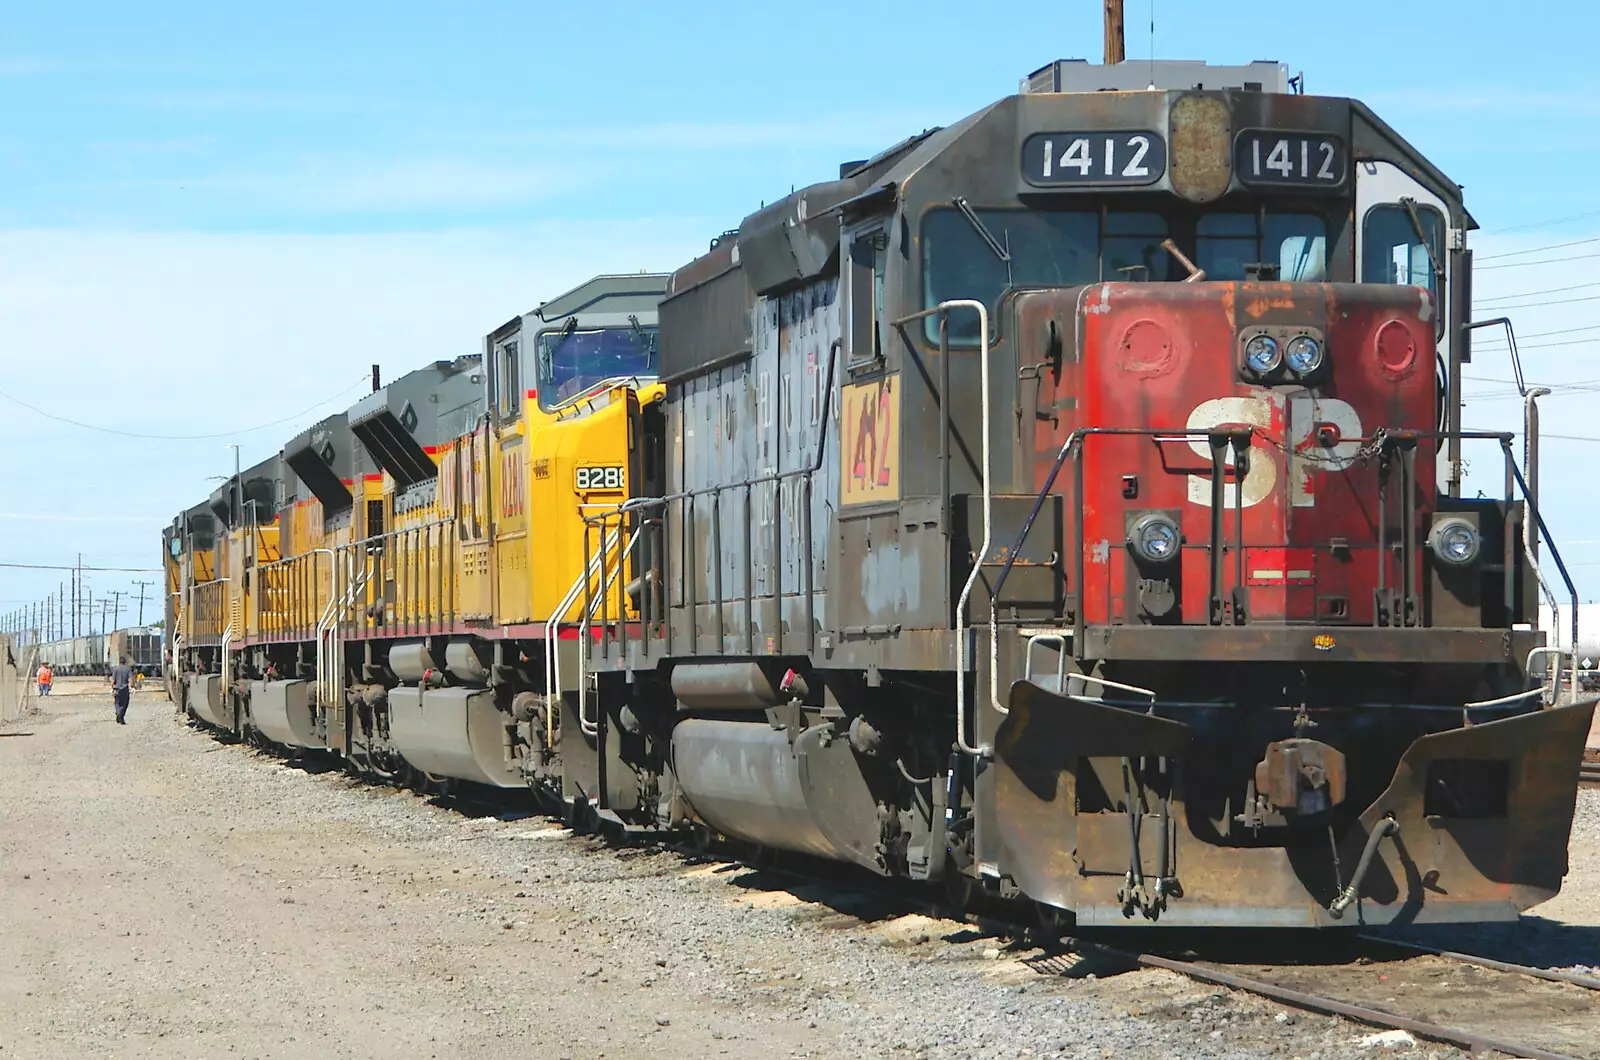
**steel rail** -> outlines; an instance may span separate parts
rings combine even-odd
[[[1551,982],[1571,984],[1589,990],[1600,991],[1600,978],[1505,962],[1472,954],[1442,949],[1409,940],[1395,939],[1368,933],[1363,933],[1358,936],[1362,940],[1440,957],[1501,972],[1523,975]]]
[[[1201,964],[1122,950],[1096,943],[1087,943],[1074,939],[1071,944],[1083,950],[1095,951],[1143,966],[1168,970],[1194,979],[1269,998],[1303,1010],[1344,1017],[1360,1023],[1405,1031],[1422,1038],[1473,1050],[1486,1049],[1529,1060],[1582,1060],[1575,1056],[1494,1039],[1463,1028],[1449,1027],[1327,997],[1303,992],[1268,982],[1226,972]]]

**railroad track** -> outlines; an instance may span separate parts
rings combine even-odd
[[[1518,964],[1372,935],[1361,935],[1360,940],[1388,950],[1409,953],[1412,957],[1386,964],[1309,968],[1291,965],[1265,968],[1250,965],[1248,974],[1204,960],[1186,960],[1075,938],[1066,940],[1066,945],[1082,954],[1124,962],[1129,965],[1168,970],[1198,981],[1260,996],[1300,1010],[1341,1017],[1369,1026],[1404,1031],[1417,1038],[1453,1045],[1468,1051],[1488,1050],[1530,1060],[1585,1060],[1596,1055],[1593,1044],[1600,1022],[1565,1037],[1553,1031],[1569,1013],[1592,1014],[1600,1010],[1590,992],[1600,992],[1600,978]],[[1474,991],[1487,999],[1479,1018],[1487,1017],[1495,1030],[1448,1023],[1428,1012],[1438,1009],[1447,987],[1413,998],[1386,997],[1374,1002],[1334,996],[1335,991],[1303,989],[1282,979],[1323,981],[1357,978],[1376,978],[1386,983],[1420,955],[1491,974],[1498,979],[1474,983]],[[1519,1011],[1522,1024],[1546,1024],[1548,1029],[1534,1033],[1542,1043],[1514,1040],[1518,1028],[1503,1029],[1506,1015],[1527,1005],[1530,992],[1509,986],[1523,979],[1548,985],[1531,992],[1565,991],[1564,1006],[1547,1002],[1536,1012]],[[1389,970],[1343,976],[1340,972],[1377,967]],[[1396,1011],[1393,1007],[1412,1007],[1412,1014]]]
[[[1581,785],[1592,786],[1600,786],[1600,761],[1594,762],[1585,762],[1581,765],[1579,780]]]
[[[1252,994],[1301,1010],[1340,1017],[1372,1027],[1405,1031],[1418,1038],[1452,1045],[1468,1051],[1492,1051],[1533,1060],[1600,1060],[1594,1043],[1600,1042],[1600,977],[1517,964],[1396,938],[1366,934],[1344,937],[1392,955],[1364,964],[1344,953],[1341,964],[1309,965],[1291,960],[1225,964],[1212,959],[1183,959],[1156,952],[1144,952],[1068,934],[1054,947],[1121,966],[1164,969],[1204,983]],[[725,843],[704,848],[670,841],[649,844],[688,858],[741,864],[774,880],[772,886],[795,890],[848,892],[866,901],[819,899],[847,915],[867,923],[886,915],[915,911],[938,917],[961,918],[924,888],[909,892],[839,865],[806,858],[751,859]],[[1442,962],[1472,971],[1477,978],[1467,990],[1482,1001],[1469,1003],[1471,1019],[1456,1021],[1439,1015],[1444,994],[1461,993],[1460,984],[1426,985],[1413,997],[1388,996],[1366,1001],[1354,999],[1371,978],[1386,983],[1401,978],[1420,961]],[[469,816],[549,816],[526,800],[508,800],[495,793],[460,788],[447,794],[417,792],[421,798]],[[1024,936],[1027,915],[993,908],[983,918],[990,930]],[[1589,1017],[1588,1024],[1571,1040],[1551,1041],[1552,1029],[1573,1013]],[[1600,763],[1585,763],[1583,783],[1600,783]],[[1026,961],[1049,975],[1049,953]],[[1506,1014],[1519,1011],[1521,1020],[1507,1027]],[[1515,1040],[1526,1029],[1539,1041]],[[1523,981],[1537,985],[1532,991],[1513,987]],[[1438,977],[1436,967],[1414,978]],[[1283,947],[1302,944],[1284,936]]]

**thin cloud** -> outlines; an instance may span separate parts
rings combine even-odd
[[[377,164],[353,160],[319,160],[276,171],[206,175],[176,179],[191,193],[219,193],[233,198],[246,197],[258,203],[302,211],[336,213],[380,213],[447,208],[519,205],[580,185],[576,171],[541,164],[499,165],[454,158],[401,159]]]
[[[125,523],[160,524],[167,522],[168,516],[79,515],[30,512],[0,512],[0,520],[76,523]]]
[[[1512,115],[1524,120],[1537,119],[1556,120],[1578,114],[1600,114],[1600,100],[1558,91],[1529,91],[1513,88],[1497,89],[1474,86],[1471,90],[1433,89],[1422,91],[1387,92],[1372,95],[1365,100],[1381,113],[1384,109],[1403,109],[1413,113],[1483,115]]]

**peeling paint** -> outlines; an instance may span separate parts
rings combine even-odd
[[[1420,305],[1418,313],[1419,318],[1424,324],[1432,321],[1434,310],[1434,301],[1429,291],[1424,288],[1418,288]]]

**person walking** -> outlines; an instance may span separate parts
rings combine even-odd
[[[39,667],[37,673],[38,692],[41,697],[49,695],[53,686],[53,672],[48,662],[42,662]]]
[[[132,669],[128,666],[126,656],[121,656],[117,665],[112,668],[109,679],[113,687],[116,720],[117,724],[126,724],[125,717],[131,695]]]

